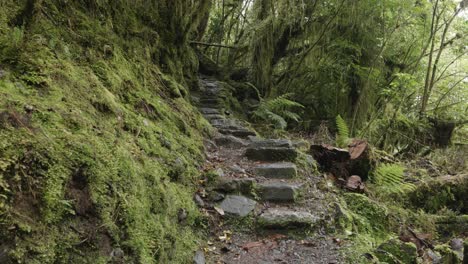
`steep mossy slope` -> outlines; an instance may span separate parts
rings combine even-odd
[[[67,1],[63,0],[0,0],[0,263],[106,263],[110,261],[130,263],[188,263],[196,246],[197,228],[204,223],[191,199],[199,173],[199,166],[203,160],[202,133],[209,133],[208,127],[186,99],[188,89],[194,88],[198,64],[195,54],[187,44],[202,24],[209,7],[209,1],[126,1],[94,0]]]

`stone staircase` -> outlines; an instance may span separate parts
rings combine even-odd
[[[216,189],[223,197],[217,204],[226,214],[243,217],[252,213],[257,220],[258,225],[267,228],[278,229],[304,227],[310,227],[317,221],[317,217],[311,213],[309,208],[304,208],[297,203],[304,189],[304,184],[300,179],[295,162],[298,155],[298,151],[293,146],[290,140],[284,139],[261,139],[257,137],[255,132],[249,129],[240,121],[226,114],[220,94],[221,89],[216,81],[201,78],[202,95],[199,100],[199,110],[204,116],[219,133],[214,139],[220,158],[225,159],[224,164],[236,164],[237,170],[227,175],[221,176]],[[238,173],[243,171],[247,173]]]

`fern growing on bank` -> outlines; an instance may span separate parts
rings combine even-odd
[[[339,115],[336,118],[337,133],[336,138],[336,144],[340,147],[342,148],[347,146],[350,140],[349,135],[349,129],[346,123],[343,118]]]
[[[372,182],[382,191],[386,193],[402,193],[409,190],[413,190],[416,186],[413,184],[404,182],[404,173],[405,167],[398,164],[380,164],[374,171],[372,178]]]
[[[272,124],[275,128],[280,129],[284,129],[287,127],[288,121],[292,121],[299,122],[300,118],[299,114],[291,110],[297,108],[302,108],[304,106],[287,98],[293,94],[288,93],[277,97],[261,101],[257,109],[253,113],[253,119],[260,120]]]

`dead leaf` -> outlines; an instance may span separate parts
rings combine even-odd
[[[219,236],[218,239],[223,242],[230,242],[232,234],[232,232],[228,230],[224,230],[226,231],[223,231],[223,235]]]
[[[220,215],[224,216],[225,214],[224,210],[221,208],[215,206],[214,208]]]

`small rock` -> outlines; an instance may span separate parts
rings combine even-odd
[[[245,170],[238,165],[236,164],[233,165],[228,168],[232,171],[232,172],[241,174],[245,174],[246,172]]]
[[[223,201],[220,205],[220,206],[224,211],[226,213],[234,215],[243,217],[248,215],[255,207],[257,203],[253,200],[243,196],[235,195],[228,195]]]
[[[215,170],[215,173],[220,177],[224,177],[225,175],[224,171],[222,170],[224,169],[218,168]]]
[[[204,207],[205,205],[205,204],[202,198],[197,194],[194,195],[194,200],[196,204],[200,207]]]
[[[204,139],[204,145],[208,151],[213,151],[217,149],[217,145],[212,140]]]
[[[223,200],[225,196],[222,194],[218,192],[214,191],[213,191],[209,193],[208,198],[210,201],[217,202]]]
[[[349,177],[346,183],[346,187],[347,189],[352,191],[363,192],[365,187],[364,188],[364,183],[362,182],[361,177],[360,177],[356,175],[353,175]]]
[[[178,220],[179,222],[183,222],[187,217],[187,213],[186,209],[182,208],[181,207],[178,211]]]
[[[203,251],[199,250],[195,253],[194,259],[193,257],[193,263],[196,264],[205,264],[206,262],[205,257]]]
[[[111,253],[111,257],[115,259],[122,259],[124,256],[124,251],[120,248],[114,248]]]
[[[462,250],[463,248],[463,243],[464,243],[462,239],[458,238],[455,238],[450,241],[450,246],[452,249],[453,250]]]

